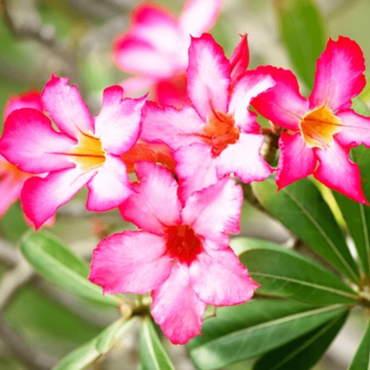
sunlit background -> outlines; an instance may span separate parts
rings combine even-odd
[[[131,0],[1,0],[0,5],[0,106],[2,110],[9,97],[33,88],[41,90],[52,74],[70,77],[72,83],[77,85],[93,113],[99,110],[102,91],[105,87],[122,82],[127,76],[112,63],[111,46],[114,36],[128,28],[130,11],[139,2]],[[20,256],[16,249],[20,237],[27,229],[19,203],[15,203],[0,221],[0,271],[2,278],[0,286],[0,369],[50,369],[52,364],[72,350],[94,337],[105,327],[119,316],[117,311],[93,304],[59,289],[34,274],[26,264],[20,263]],[[250,68],[260,65],[270,64],[286,68],[294,67],[294,55],[289,55],[283,44],[277,9],[284,4],[285,0],[225,0],[221,16],[212,33],[229,56],[239,40],[239,34],[249,33]],[[77,254],[90,261],[91,252],[102,236],[131,227],[123,222],[117,211],[98,215],[85,211],[85,192],[60,209],[57,215],[57,224],[49,231],[56,235]],[[326,33],[335,39],[339,35],[345,35],[355,40],[361,46],[366,59],[370,61],[370,0],[317,0],[317,5],[325,20]],[[355,311],[321,362],[315,369],[347,369],[360,341],[364,320],[360,311]],[[242,235],[251,236],[283,243],[290,242],[290,234],[281,225],[249,206],[244,206],[242,221]],[[106,356],[94,365],[93,369],[138,369],[138,331],[133,330]],[[177,370],[193,369],[184,348],[165,343]],[[155,1],[178,15],[183,4],[182,0]],[[320,46],[320,39],[317,45],[309,45],[302,39],[302,50],[297,50],[301,58],[306,48]],[[249,368],[246,362],[226,368],[232,370]],[[300,23],[292,16],[290,25],[300,32]],[[370,98],[366,89],[363,97],[365,101]],[[302,80],[302,94],[307,90]]]

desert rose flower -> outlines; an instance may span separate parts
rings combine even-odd
[[[22,190],[21,199],[24,212],[34,223],[38,229],[59,207],[67,202],[86,184],[89,190],[87,209],[93,211],[106,211],[116,207],[130,196],[132,191],[126,168],[120,156],[129,150],[137,141],[141,125],[141,112],[146,98],[134,99],[122,99],[123,89],[116,85],[104,90],[101,112],[95,117],[91,116],[76,87],[68,85],[68,79],[52,76],[42,93],[42,104],[59,131],[54,130],[51,120],[39,111],[34,109],[22,109],[12,112],[5,122],[4,133],[0,141],[0,152],[10,162],[17,165],[20,170],[34,174],[49,173],[45,178],[33,177],[26,181]]]
[[[248,301],[258,286],[251,278],[230,247],[228,233],[238,233],[241,207],[243,200],[242,188],[229,178],[224,178],[214,185],[193,194],[181,205],[178,196],[178,185],[169,171],[162,167],[148,162],[141,162],[136,165],[139,183],[135,184],[135,193],[120,208],[123,217],[138,226],[141,231],[126,231],[111,236],[101,241],[93,255],[89,279],[94,283],[102,286],[105,293],[119,293],[132,292],[140,294],[152,291],[152,316],[168,338],[175,344],[183,344],[201,332],[202,318],[207,304],[218,306],[233,305]]]
[[[152,89],[155,99],[162,104],[182,104],[187,101],[185,71],[188,64],[188,48],[190,44],[190,35],[199,36],[210,29],[214,23],[221,8],[222,0],[188,0],[185,5],[183,11],[177,19],[166,10],[152,4],[141,4],[133,12],[131,18],[131,26],[128,31],[118,36],[113,45],[113,55],[115,63],[126,72],[138,75],[123,82],[126,93],[130,93],[140,90]]]
[[[268,75],[244,70],[248,62],[246,47],[246,36],[242,39],[230,61],[225,56],[223,50],[214,40],[211,35],[205,34],[198,38],[193,38],[189,49],[188,86],[188,93],[192,106],[185,106],[180,109],[167,106],[162,108],[154,103],[147,103],[143,120],[142,138],[150,142],[164,142],[174,150],[174,158],[177,163],[176,170],[181,181],[181,196],[188,197],[191,193],[215,183],[220,179],[232,173],[244,182],[261,181],[268,177],[272,171],[271,167],[266,163],[259,152],[264,138],[259,132],[259,127],[255,120],[256,115],[247,109],[252,98],[274,86],[274,80]],[[246,56],[247,61],[243,60],[242,55]]]
[[[297,78],[289,71],[269,66],[258,68],[261,72],[270,74],[278,84],[268,92],[260,95],[252,102],[253,106],[264,116],[277,125],[287,129],[282,134],[279,141],[281,153],[278,166],[276,181],[279,189],[284,187],[298,180],[313,174],[315,178],[327,186],[361,203],[368,203],[363,193],[358,165],[353,163],[348,157],[350,148],[363,144],[370,148],[370,118],[358,115],[351,108],[351,100],[361,92],[365,85],[365,78],[363,73],[365,69],[363,54],[357,43],[345,37],[339,37],[338,41],[329,40],[326,49],[318,60],[313,91],[308,100],[300,96]]]

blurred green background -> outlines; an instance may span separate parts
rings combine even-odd
[[[0,107],[4,107],[9,97],[32,88],[41,90],[52,74],[70,77],[73,84],[77,84],[93,113],[99,110],[102,90],[106,87],[120,82],[128,77],[111,62],[111,43],[116,34],[127,29],[129,22],[129,13],[138,1],[132,0],[1,0],[0,5]],[[27,228],[24,221],[19,204],[15,204],[0,221],[0,270],[3,277],[0,283],[0,311],[6,302],[0,321],[0,369],[47,369],[56,361],[75,348],[93,338],[108,324],[120,316],[115,310],[91,303],[56,288],[26,269],[14,270],[14,264],[21,259],[16,249],[20,238]],[[308,45],[305,38],[301,38],[303,54],[289,54],[283,42],[278,14],[282,7],[289,6],[290,0],[225,0],[221,17],[212,32],[229,56],[239,39],[239,34],[248,33],[250,49],[250,68],[267,64],[296,69],[296,58],[305,58],[304,50],[311,47],[320,52],[327,40],[319,40],[313,45]],[[84,201],[87,194],[83,192],[58,212],[56,227],[50,230],[78,255],[88,260],[102,232],[121,230],[130,226],[124,224],[117,211],[101,215],[89,214],[85,211]],[[342,35],[348,36],[360,44],[366,59],[370,61],[370,0],[316,0],[317,7],[325,21],[325,32],[333,38]],[[360,339],[363,319],[359,310],[355,312],[317,369],[346,369],[352,358]],[[243,208],[242,234],[283,243],[290,239],[290,235],[283,227],[247,205]],[[94,365],[93,369],[136,369],[138,358],[138,330],[133,330],[106,356]],[[316,33],[315,15],[305,13],[305,0],[302,0],[302,18],[291,16],[288,28],[289,37],[296,37],[302,32]],[[193,369],[184,347],[176,347],[166,344],[176,367],[181,370]],[[300,72],[302,92],[307,93],[313,68]],[[164,0],[155,2],[179,13],[183,5],[182,1]],[[7,300],[7,289],[17,283],[19,287],[11,298]],[[247,368],[245,363],[229,367],[234,370]],[[306,17],[311,24],[308,32],[302,20]],[[296,29],[298,34],[290,33],[290,29]],[[366,90],[362,98],[368,99]]]

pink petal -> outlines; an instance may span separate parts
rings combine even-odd
[[[120,155],[128,151],[137,141],[141,127],[141,121],[142,109],[146,100],[146,96],[139,99],[131,99],[127,98],[123,100],[123,89],[119,86],[113,86],[104,90],[103,95],[103,101],[100,113],[95,118],[95,133],[100,139],[105,150],[112,154]]]
[[[195,261],[191,264],[189,269],[190,279],[190,284],[200,299],[208,304],[218,306],[225,306],[239,304],[250,300],[254,294],[254,290],[260,286],[252,280],[249,275],[247,269],[242,265],[237,257],[230,247],[226,249],[216,251],[208,247],[204,252],[197,255]]]
[[[4,120],[15,110],[25,108],[32,108],[38,110],[42,112],[43,108],[41,103],[41,99],[40,92],[33,90],[28,91],[28,92],[12,97],[8,100],[4,110]]]
[[[85,173],[75,168],[52,172],[44,178],[34,177],[28,179],[25,183],[21,193],[21,200],[24,212],[29,219],[35,224],[35,228],[38,229],[52,216],[53,216],[58,208],[69,201],[89,180],[96,173],[92,172]]]
[[[360,203],[369,204],[364,195],[362,190],[360,173],[358,165],[349,160],[349,147],[343,147],[334,138],[331,144],[325,149],[316,149],[315,151],[320,163],[318,168],[314,173],[314,177],[328,187],[337,191]]]
[[[160,143],[164,143],[176,151],[180,146],[189,145],[195,142],[203,142],[199,135],[202,131],[202,126],[204,123],[196,112],[192,107],[184,106],[180,110],[174,107],[166,106],[162,109],[156,104],[152,102],[147,102],[144,109],[142,128],[140,138],[149,142]]]
[[[99,169],[96,175],[90,179],[87,185],[89,192],[86,208],[91,211],[100,212],[107,211],[117,207],[125,201],[133,192],[131,188],[130,181],[126,171],[126,167],[120,158],[107,154],[104,164]]]
[[[252,101],[252,106],[262,115],[273,122],[275,124],[293,131],[298,130],[298,126],[302,118],[308,111],[309,103],[300,95],[299,90],[298,81],[291,71],[269,66],[256,68],[256,71],[265,74],[270,74],[276,83],[276,85],[269,91],[260,95]]]
[[[189,225],[194,229],[195,233],[205,238],[216,243],[216,248],[224,248],[228,246],[229,239],[226,234],[230,233],[237,234],[240,230],[241,207],[243,202],[243,192],[241,186],[237,185],[233,179],[225,178],[215,184],[193,194],[187,201],[182,213],[182,217],[183,223]]]
[[[255,115],[248,110],[251,100],[275,86],[275,81],[268,75],[253,71],[247,71],[244,75],[236,84],[232,91],[228,112],[234,115],[235,124],[245,132],[249,132],[256,131]]]
[[[11,205],[19,199],[20,195],[25,179],[18,180],[13,177],[11,173],[0,173],[1,178],[0,181],[0,217],[2,217],[7,211]]]
[[[51,80],[46,84],[42,94],[42,103],[45,109],[60,130],[73,138],[79,137],[81,132],[88,133],[94,133],[94,122],[85,103],[82,99],[76,86],[68,86],[69,78],[60,78],[52,75]]]
[[[195,108],[204,121],[215,112],[213,111],[226,113],[227,111],[230,81],[230,65],[224,54],[222,47],[217,44],[211,35],[207,34],[203,34],[200,38],[192,38],[191,44],[189,50],[189,64],[187,72],[188,82],[188,95]]]
[[[157,288],[167,279],[170,274],[173,263],[170,258],[166,253],[166,241],[161,237],[147,232],[139,231],[125,231],[125,232],[113,235],[102,240],[94,251],[90,271],[89,281],[102,287],[104,293],[133,293],[142,294]]]
[[[188,0],[186,3],[182,13],[179,18],[179,25],[183,33],[193,35],[191,36],[197,37],[201,36],[201,34],[207,31],[212,27],[216,20],[221,10],[222,4],[222,0]]]
[[[128,78],[123,81],[120,85],[124,90],[125,95],[130,95],[139,91],[149,90],[156,83],[156,79],[144,76],[136,76],[134,77]]]
[[[64,154],[71,151],[76,142],[65,135],[57,132],[53,129],[50,121],[45,115],[38,111],[30,108],[26,108],[13,111],[6,120],[3,135],[0,141],[1,152],[8,161],[17,165],[23,171],[33,173],[41,173],[75,166],[70,157]]]
[[[132,15],[132,28],[130,32],[135,37],[147,42],[160,53],[172,54],[174,50],[178,48],[181,41],[181,35],[175,18],[167,10],[153,4],[142,4],[136,7]]]
[[[189,274],[187,266],[176,264],[172,269],[170,276],[160,287],[152,292],[153,302],[151,312],[155,322],[160,325],[164,333],[170,340],[174,344],[184,344],[192,338],[201,333],[202,317],[206,309],[206,304],[198,299],[194,291],[189,285]]]
[[[316,168],[317,160],[314,150],[307,146],[300,133],[298,133],[291,135],[285,132],[282,132],[279,142],[280,151],[280,155],[277,172],[276,180],[279,190],[288,185],[298,180],[306,177],[312,174]]]
[[[335,137],[341,145],[354,147],[363,144],[367,147],[370,147],[370,118],[359,115],[352,110],[347,110],[343,111],[339,111],[336,115],[341,121],[342,125],[339,132],[335,136]]]
[[[183,74],[178,74],[173,77],[168,79],[164,79],[160,81],[155,85],[153,94],[155,99],[161,106],[170,105],[177,107],[181,107],[185,105],[191,105],[190,101],[187,94],[187,79],[185,73]]]
[[[175,151],[173,155],[176,163],[175,171],[180,181],[180,197],[184,202],[193,193],[217,182],[218,178],[217,174],[216,167],[219,162],[219,157],[213,157],[212,151],[212,147],[204,143],[196,143],[182,147]]]
[[[317,61],[314,89],[309,99],[311,108],[320,107],[324,105],[333,110],[346,109],[351,106],[351,99],[359,94],[365,86],[366,82],[363,72],[365,71],[365,63],[362,51],[357,43],[345,37],[340,36],[336,42],[329,39],[326,49]]]
[[[154,164],[149,162],[138,162],[136,165],[136,173],[139,180],[139,184],[134,184],[134,190],[137,192],[131,196],[128,200],[121,205],[120,210],[123,218],[128,221],[133,223],[142,229],[157,234],[162,234],[165,227],[180,223],[180,214],[181,206],[177,195],[178,185],[170,172],[163,167]]]
[[[273,170],[264,159],[260,152],[262,144],[264,139],[263,135],[257,134],[240,134],[239,140],[234,144],[227,147],[220,155],[220,161],[217,166],[217,173],[219,177],[221,177],[232,173],[245,183],[249,183],[253,181],[262,181],[272,174]]]
[[[135,73],[142,74],[149,78],[156,79],[166,78],[172,75],[178,68],[176,64],[171,60],[170,56],[159,52],[155,47],[146,41],[138,38],[134,35],[126,34],[117,39],[114,46],[114,61],[120,68],[130,73]]]
[[[249,49],[248,45],[247,34],[243,34],[241,39],[230,58],[231,75],[231,79],[233,86],[245,72],[248,66],[249,62]]]

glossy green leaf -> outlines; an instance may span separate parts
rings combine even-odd
[[[119,303],[114,296],[109,295],[103,296],[101,288],[96,285],[91,283],[87,278],[89,274],[89,267],[87,263],[81,260],[65,247],[58,241],[48,234],[43,232],[36,233],[28,233],[23,239],[21,243],[21,250],[23,255],[39,274],[46,279],[67,290],[82,297],[113,306],[118,306]]]
[[[350,365],[348,370],[369,370],[370,368],[370,321],[369,319],[367,326],[366,331],[362,339],[358,349]]]
[[[52,370],[80,370],[85,368],[97,360],[101,356],[108,352],[119,338],[132,327],[136,320],[135,317],[127,322],[122,319],[115,322],[109,326],[95,338],[86,344],[72,352],[60,361]]]
[[[342,305],[337,305],[322,307],[312,306],[294,301],[259,299],[238,306],[224,307],[218,309],[216,318],[205,321],[202,330],[203,336],[196,337],[189,343],[191,359],[197,368],[203,370],[219,369],[230,364],[255,357],[281,346],[311,331],[336,316],[345,312],[346,308]]]
[[[266,354],[255,363],[253,370],[310,370],[321,358],[342,327],[348,315],[344,314],[338,316],[311,332],[293,341]]]
[[[274,1],[279,21],[282,40],[287,50],[294,69],[300,78],[304,81],[308,88],[312,88],[314,79],[316,61],[325,47],[327,36],[324,22],[313,0],[276,0]]]
[[[163,347],[150,317],[144,317],[142,321],[140,336],[140,356],[141,366],[142,370],[173,370],[175,369]]]
[[[345,241],[344,235],[340,227],[337,223],[330,209],[324,200],[322,195],[312,181],[305,179],[296,182],[289,186],[284,188],[277,192],[277,187],[272,177],[262,182],[256,182],[252,184],[252,188],[256,197],[267,210],[283,224],[293,232],[316,252],[319,254],[334,267],[350,279],[356,283],[359,279],[359,273],[358,268],[350,253]]]
[[[257,291],[258,293],[273,296],[290,298],[311,304],[324,305],[341,303],[353,305],[357,303],[358,298],[354,291],[347,286],[339,277],[299,254],[276,244],[260,240],[245,238],[233,238],[231,244],[233,250],[243,248],[244,252],[238,255],[241,261],[247,268],[250,274],[254,280],[262,286]]]

